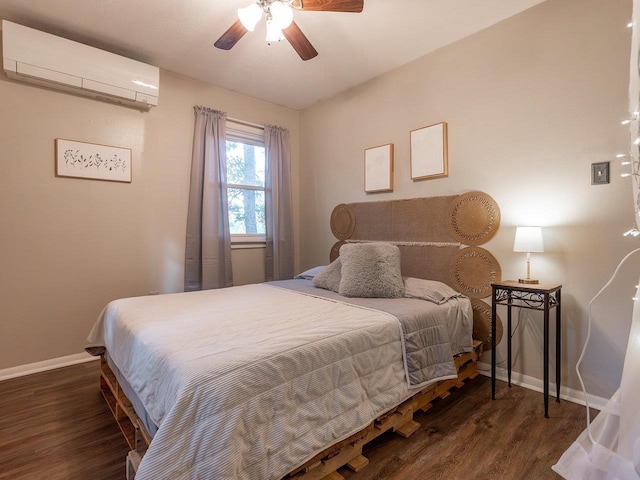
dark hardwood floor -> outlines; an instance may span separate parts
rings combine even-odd
[[[359,480],[415,479],[426,480],[450,479],[499,480],[526,480],[562,479],[550,469],[586,426],[585,407],[570,402],[549,400],[549,419],[544,419],[543,394],[515,386],[509,388],[505,382],[497,381],[496,401],[490,400],[490,378],[479,376],[444,400],[439,401],[426,413],[415,414],[415,420],[423,425],[408,440],[391,433],[386,433],[365,447],[363,453],[370,461],[369,465],[356,474],[344,468],[339,471],[346,479]],[[598,413],[592,410],[592,418]]]
[[[550,401],[549,420],[543,417],[542,394],[518,387],[508,388],[504,382],[498,382],[497,401],[490,401],[490,380],[480,376],[445,400],[437,402],[428,413],[415,415],[422,427],[406,440],[394,434],[385,434],[366,447],[364,453],[371,463],[357,474],[343,467],[339,472],[351,480],[494,479],[560,479],[550,468],[585,427],[585,407],[564,401],[558,403]],[[98,384],[98,362],[91,362],[0,382],[0,480],[70,480],[75,479],[120,480],[125,477],[125,458],[128,448],[99,391]]]
[[[0,382],[0,480],[71,480],[80,479],[121,480],[125,478],[125,461],[128,447],[99,390],[99,362],[91,362]]]

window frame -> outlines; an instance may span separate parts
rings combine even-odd
[[[230,141],[265,148],[264,131],[264,127],[262,127],[227,118],[227,122],[225,132],[225,153],[226,151],[226,142]],[[266,234],[231,234],[231,241],[233,248],[249,248],[264,247],[266,243]],[[247,190],[262,191],[266,197],[266,186],[261,186],[238,184],[226,183],[226,189],[235,188]]]

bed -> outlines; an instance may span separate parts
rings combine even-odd
[[[88,338],[87,351],[101,356],[102,390],[134,453],[128,464],[138,480],[167,478],[278,479],[291,475],[306,478],[325,478],[345,463],[356,470],[367,462],[360,454],[363,442],[390,428],[408,436],[417,427],[412,418],[415,408],[428,408],[429,402],[478,372],[468,367],[482,350],[483,307],[477,298],[499,273],[499,267],[485,268],[487,251],[453,241],[416,241],[405,215],[401,215],[403,241],[386,238],[375,224],[373,236],[366,232],[367,218],[380,219],[380,210],[388,210],[391,203],[339,205],[333,212],[330,225],[339,242],[332,249],[330,266],[291,280],[224,289],[115,300],[106,306]],[[434,197],[439,202],[468,213],[459,203],[462,196]],[[415,205],[404,204],[400,210],[416,216]],[[338,284],[330,271],[341,267]],[[432,265],[446,264],[447,274]]]

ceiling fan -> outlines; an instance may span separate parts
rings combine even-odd
[[[361,13],[363,9],[364,0],[258,0],[244,8],[238,9],[238,20],[214,43],[215,47],[225,50],[229,50],[249,31],[253,31],[256,25],[262,17],[263,12],[266,16],[267,34],[267,43],[278,41],[286,38],[301,58],[306,61],[315,57],[318,53],[293,19],[293,10],[312,11],[345,12]]]

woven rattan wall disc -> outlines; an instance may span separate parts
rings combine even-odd
[[[486,297],[490,295],[492,290],[491,284],[497,281],[501,280],[501,269],[499,264],[495,257],[485,249],[481,247],[467,247],[460,250],[458,254],[451,259],[450,272],[454,288],[471,298],[478,299]]]
[[[340,240],[333,245],[330,251],[330,262],[332,262],[339,257],[339,251],[341,246],[345,244],[346,244],[346,242],[342,240]]]
[[[485,243],[493,237],[497,231],[500,224],[500,211],[498,206],[494,199],[485,193],[476,191],[472,191],[459,196],[450,204],[448,212],[449,226],[452,235],[460,242],[467,245],[480,245]]]
[[[491,323],[492,311],[491,306],[481,300],[473,299],[471,301],[473,312],[473,338],[483,342],[483,349],[486,351],[491,350]],[[496,313],[496,345],[500,344],[503,334],[503,325],[500,318]]]
[[[350,238],[354,231],[356,218],[353,210],[348,204],[339,204],[333,209],[330,219],[330,224],[331,230],[335,237],[340,240],[345,240]]]

